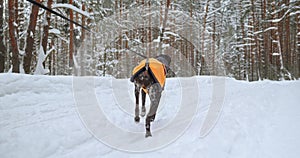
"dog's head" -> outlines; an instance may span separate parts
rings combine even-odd
[[[163,54],[159,55],[154,58],[156,59],[162,63],[162,65],[163,63],[165,67],[168,68],[170,67],[171,59],[171,57],[167,55]]]

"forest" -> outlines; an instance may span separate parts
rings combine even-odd
[[[167,54],[171,56],[172,60],[171,68],[174,76],[183,77],[199,75],[228,76],[241,80],[254,81],[267,79],[272,80],[294,80],[300,78],[300,0],[294,0],[47,0],[36,0],[34,1],[59,14],[61,16],[54,14],[27,0],[0,0],[0,74],[5,72],[46,75],[103,76],[113,76],[117,78],[126,78],[130,77],[132,69],[142,59],[146,57],[154,57],[160,54]]]

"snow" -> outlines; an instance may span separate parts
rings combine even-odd
[[[275,27],[269,27],[263,31],[266,32],[270,30],[277,30],[279,28]]]
[[[57,29],[51,29],[50,28],[49,33],[58,34],[58,35],[62,33]]]
[[[78,8],[70,4],[53,4],[52,8],[54,9],[57,8],[67,8],[72,9],[72,10],[81,14],[89,18],[91,18],[90,14],[89,13]]]
[[[133,122],[134,103],[133,84],[127,79],[115,79],[111,77],[104,78],[94,77],[46,76],[5,73],[0,75],[0,148],[1,158],[36,157],[58,158],[63,157],[152,157],[210,157],[251,158],[255,157],[262,158],[268,157],[277,158],[287,157],[292,158],[299,158],[300,137],[299,133],[300,125],[299,103],[300,91],[300,81],[273,81],[245,82],[223,77],[210,77],[206,76],[183,78],[171,78],[167,80],[156,119],[152,125],[153,137],[144,139],[144,121],[138,124]],[[149,98],[146,103],[149,110]]]
[[[16,27],[18,27],[18,24],[15,22],[13,22],[13,25]]]
[[[33,38],[34,34],[31,30],[30,33],[30,37]]]
[[[288,9],[281,18],[276,19],[268,20],[268,22],[277,23],[283,20],[286,16],[286,15],[290,13],[291,9]]]
[[[24,50],[20,50],[19,48],[19,53],[22,57],[23,56],[25,55],[25,51]]]
[[[298,11],[292,12],[291,11],[290,16],[294,16],[295,15],[300,14],[300,10],[296,10]]]
[[[160,38],[162,37],[158,36],[157,39],[154,39],[153,42],[155,42],[159,43],[160,42]]]
[[[41,44],[40,45],[39,53],[38,57],[38,61],[36,65],[36,68],[34,72],[35,75],[42,75],[47,74],[51,71],[49,69],[45,69],[43,65],[43,63],[46,59],[49,54],[54,50],[54,47],[45,53]]]
[[[170,44],[164,44],[163,42],[162,47],[163,48],[170,47]]]
[[[175,37],[179,37],[179,35],[173,32],[167,31],[163,33],[166,35],[171,35]]]

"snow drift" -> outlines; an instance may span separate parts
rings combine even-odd
[[[300,89],[300,81],[287,81],[279,82],[275,81],[245,82],[223,77],[225,82],[223,99],[219,103],[223,104],[215,110],[215,122],[207,134],[201,135],[202,130],[215,99],[213,86],[218,87],[213,80],[221,77],[199,77],[167,79],[166,86],[157,117],[153,125],[154,130],[153,137],[145,139],[143,135],[144,129],[143,121],[139,124],[134,123],[132,115],[134,108],[133,86],[128,79],[117,80],[113,78],[93,78],[94,95],[108,121],[124,131],[131,131],[136,134],[129,137],[120,133],[109,131],[108,124],[103,124],[104,120],[97,120],[95,115],[89,115],[90,119],[95,118],[94,123],[98,121],[104,125],[95,127],[102,131],[106,131],[106,136],[99,138],[87,125],[80,110],[76,90],[82,91],[91,84],[82,80],[87,87],[76,86],[74,81],[85,77],[37,76],[10,74],[0,74],[0,154],[2,158],[32,157],[30,158],[51,157],[128,157],[220,157],[243,158],[264,157],[280,158],[284,157],[295,158],[299,157],[300,136],[299,132],[300,126],[300,109],[299,105]],[[162,143],[163,139],[173,134],[171,133],[179,133],[177,138],[171,141],[146,152],[136,152],[132,150],[124,151],[122,147],[118,148],[101,139],[117,137],[121,144],[125,142],[136,147]],[[181,133],[178,127],[186,125],[186,129]],[[186,113],[179,113],[182,107],[188,109]],[[89,97],[81,99],[87,102]],[[86,110],[87,115],[92,111]],[[167,128],[172,124],[174,128]]]

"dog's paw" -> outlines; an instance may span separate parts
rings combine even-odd
[[[144,117],[146,114],[146,112],[142,111],[140,115],[142,116],[140,117]]]
[[[135,122],[138,123],[140,122],[140,117],[138,116],[137,115],[134,119]]]
[[[146,131],[145,138],[150,137],[152,137],[152,135],[150,131]]]
[[[146,108],[144,107],[142,107],[141,112],[140,116],[141,115],[143,118],[146,114]]]
[[[140,113],[141,117],[143,117],[147,114],[142,112],[141,111],[141,115]]]

